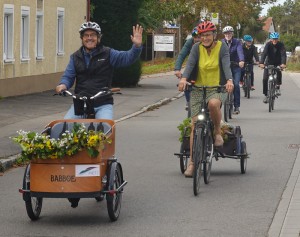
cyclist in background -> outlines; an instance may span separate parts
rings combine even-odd
[[[254,63],[253,59],[254,57],[257,65],[259,62],[259,56],[258,58],[257,48],[255,47],[253,43],[253,39],[251,35],[244,35],[243,40],[244,38],[243,50],[244,54],[245,64],[250,64],[248,67],[251,73],[251,90],[255,90],[254,85],[254,80],[253,63]],[[241,74],[241,80],[243,83],[243,79],[245,72],[245,68],[243,68]]]
[[[232,92],[234,86],[232,80],[232,74],[230,68],[230,61],[229,50],[225,43],[216,40],[216,27],[211,21],[204,21],[198,25],[198,33],[200,37],[201,43],[199,42],[193,45],[182,77],[179,82],[178,89],[180,91],[184,91],[188,81],[195,81],[195,86],[211,86],[226,85],[226,89],[228,92]],[[208,107],[210,112],[210,116],[214,125],[215,146],[222,146],[224,142],[221,133],[221,122],[222,114],[220,109],[222,104],[227,97],[227,93],[212,90],[207,92]],[[201,89],[194,87],[191,93],[191,98],[190,102],[191,108],[191,116],[193,121],[195,122],[200,111],[200,106],[202,102],[203,92]],[[186,177],[192,177],[194,169],[194,163],[191,156],[187,169],[184,173]],[[192,129],[190,143],[190,148],[192,151],[194,123],[192,123]]]
[[[261,57],[260,62],[260,66],[261,68],[265,68],[264,70],[263,81],[263,93],[265,96],[263,101],[264,103],[268,103],[267,92],[268,94],[268,70],[265,66],[265,64],[268,65],[280,66],[283,70],[286,66],[286,51],[285,47],[283,43],[279,41],[279,33],[275,32],[274,32],[270,34],[270,40],[271,41],[266,44]],[[280,88],[281,83],[282,85],[282,75],[281,71],[277,71],[277,95],[281,95]]]
[[[223,28],[222,33],[223,33],[225,38],[221,40],[226,43],[229,48],[230,57],[231,65],[231,69],[233,77],[234,89],[233,93],[234,97],[234,108],[235,106],[233,113],[235,114],[239,114],[240,112],[239,108],[240,106],[240,89],[239,84],[241,76],[241,70],[244,66],[244,55],[241,42],[237,39],[233,37],[234,33],[234,29],[230,26],[227,26]]]
[[[189,54],[191,49],[194,44],[200,41],[200,38],[198,34],[198,28],[197,26],[193,29],[192,33],[192,37],[186,40],[185,44],[184,45],[179,54],[175,64],[175,67],[174,71],[176,76],[180,79],[182,76],[181,70],[182,66],[183,63],[185,59]],[[190,100],[190,92],[189,90],[185,90],[184,92],[187,104]],[[187,105],[186,108],[188,107]]]

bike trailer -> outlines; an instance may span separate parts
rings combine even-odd
[[[224,142],[223,147],[219,148],[218,147],[218,151],[221,155],[222,156],[236,156],[247,155],[247,154],[246,150],[242,144],[243,143],[242,140],[243,137],[241,133],[241,129],[240,126],[236,126],[229,130],[226,130],[224,136]]]

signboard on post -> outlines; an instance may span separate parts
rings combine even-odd
[[[211,22],[216,25],[220,24],[219,23],[219,13],[211,13]]]
[[[175,37],[174,35],[166,34],[155,34],[153,37],[153,45],[154,51],[174,51],[174,47]]]

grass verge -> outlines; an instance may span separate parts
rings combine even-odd
[[[150,61],[142,62],[142,75],[146,75],[160,73],[172,71],[174,70],[175,60],[172,58],[165,58],[163,59],[157,59],[153,62],[154,61]]]

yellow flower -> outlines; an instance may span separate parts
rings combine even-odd
[[[68,150],[66,151],[67,155],[71,156],[72,155],[72,151],[70,150]]]
[[[49,139],[46,143],[46,147],[50,150],[54,149],[53,148],[51,143]]]
[[[88,138],[88,143],[86,144],[90,147],[95,147],[96,146],[99,139],[98,135],[93,135]]]
[[[75,134],[73,138],[73,142],[76,143],[80,142],[79,141],[77,135]]]

